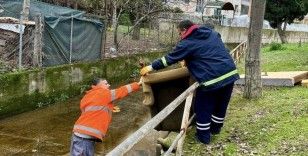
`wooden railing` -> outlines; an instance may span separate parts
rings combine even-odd
[[[247,50],[247,41],[243,41],[245,42],[240,43],[237,47],[233,49],[230,53],[233,59],[236,64],[241,62],[242,57],[243,57]]]

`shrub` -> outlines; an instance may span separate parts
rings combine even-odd
[[[124,13],[120,16],[119,20],[119,24],[122,25],[128,26],[132,25],[132,22],[131,21],[128,13]]]
[[[283,47],[281,43],[272,43],[269,45],[270,47],[269,51],[284,50],[286,48],[284,47]]]
[[[174,13],[183,13],[185,12],[178,7],[176,7],[171,11]]]

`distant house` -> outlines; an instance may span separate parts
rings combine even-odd
[[[302,21],[298,22],[302,24],[307,24],[308,26],[308,14],[307,14]]]
[[[203,16],[213,16],[222,15],[226,17],[227,18],[232,18],[233,16],[237,16],[245,14],[248,14],[249,10],[250,0],[224,0],[220,1],[216,0],[165,0],[165,1],[169,7],[170,6],[174,8],[177,7],[181,9],[185,13],[193,15],[197,15],[201,16],[203,12]],[[227,3],[229,8],[231,4],[233,9],[234,10],[230,10],[230,8],[224,9],[223,9],[223,6]]]

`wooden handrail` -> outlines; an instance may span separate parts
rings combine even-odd
[[[192,103],[193,97],[194,94],[192,92],[186,99],[184,109],[182,120],[181,127],[181,131],[183,131],[183,135],[181,136],[179,141],[178,141],[177,146],[176,155],[183,155],[183,147],[185,136],[186,136],[187,128],[189,125],[190,124],[189,119],[190,111]],[[176,142],[177,142],[177,141],[173,141]]]
[[[247,41],[245,41],[241,43],[233,49],[230,53],[230,54],[232,57],[235,63],[237,63],[241,60],[240,59],[247,49]]]
[[[183,139],[184,141],[185,137],[184,139],[185,134],[187,131],[188,126],[190,125],[192,121],[195,116],[195,114],[193,114],[193,115],[189,120],[187,123],[186,127],[184,128],[186,129],[181,129],[180,133],[178,134],[172,144],[169,148],[164,154],[164,156],[166,156],[170,155],[170,154],[176,145],[177,144],[178,144],[177,149],[177,150],[179,149],[181,151],[180,152],[180,153],[175,154],[180,156],[183,155],[182,150],[182,147],[182,146],[179,147],[179,143],[181,138],[181,140]],[[181,149],[180,149],[179,148],[180,148],[181,148]]]
[[[233,49],[230,53],[231,55],[240,47],[248,41],[245,41],[241,43]]]
[[[126,153],[127,152],[137,143],[143,138],[160,123],[171,113],[191,94],[199,85],[200,84],[196,82],[187,89],[180,95],[167,106],[149,121],[120,144],[115,148],[106,155],[108,156],[120,156]]]

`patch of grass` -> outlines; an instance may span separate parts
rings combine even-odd
[[[283,50],[286,48],[282,45],[284,44],[278,43],[273,42],[273,44],[272,42],[269,46],[269,51],[275,51],[279,50]]]
[[[196,142],[194,138],[195,131],[195,127],[189,132],[184,145],[185,155],[307,155],[308,151],[308,89],[301,86],[292,87],[263,88],[263,95],[260,99],[248,100],[243,98],[239,93],[232,97],[222,132],[217,136],[213,137],[210,145],[203,145]],[[270,51],[270,46],[267,46],[262,49],[262,71],[295,71],[297,70],[308,71],[308,43],[299,48],[297,44],[289,44],[283,45],[286,49]],[[244,62],[238,65],[240,70],[243,74],[244,68]]]
[[[189,131],[184,147],[185,155],[203,155],[207,154],[218,155],[246,155],[250,154],[263,155],[305,155],[308,151],[308,124],[307,120],[308,114],[308,93],[307,88],[301,87],[286,88],[270,88],[264,89],[264,94],[262,98],[257,100],[249,100],[242,98],[242,95],[238,95],[234,96],[230,104],[224,127],[221,134],[213,138],[211,145],[202,145],[195,142],[193,137],[195,132],[194,130]]]
[[[132,26],[119,25],[118,29],[118,33],[125,34],[129,32],[132,27]],[[140,34],[143,35],[148,34],[149,30],[148,28],[141,28],[140,30]]]
[[[272,51],[270,51],[270,45],[266,46],[262,48],[261,57],[261,69],[264,73],[264,71],[270,72],[281,71],[308,71],[308,43],[306,43],[299,47],[298,48],[298,44],[287,44],[283,45],[284,49],[280,50]],[[243,60],[238,66],[240,73],[244,73],[245,64]]]

